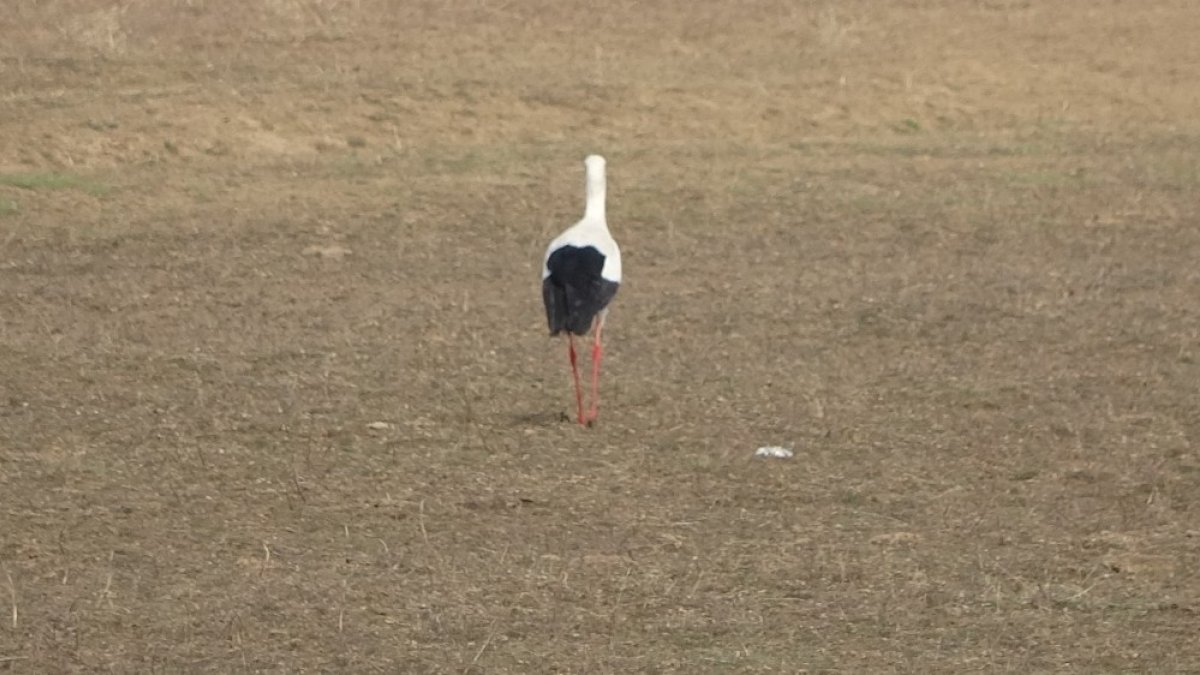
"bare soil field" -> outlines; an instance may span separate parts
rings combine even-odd
[[[647,3],[329,0],[7,0],[0,22],[0,672],[370,672],[395,673],[1200,672],[1200,13],[1191,0],[961,0]],[[602,417],[592,430],[566,421],[574,406],[563,341],[547,338],[538,285],[544,245],[583,212],[583,156],[594,151],[609,158],[609,223],[624,252],[625,282],[608,318]],[[752,457],[764,444],[794,449],[791,460]]]

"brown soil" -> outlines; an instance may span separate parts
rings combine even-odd
[[[515,2],[9,0],[0,35],[0,672],[966,672],[1200,672],[1200,264],[1200,16],[1191,0],[661,3]],[[544,243],[582,212],[582,157],[591,151],[609,157],[609,222],[625,253],[626,282],[609,317],[602,417],[590,431],[561,420],[572,404],[563,344],[545,337],[538,274]],[[760,445],[793,447],[792,460],[753,459]]]

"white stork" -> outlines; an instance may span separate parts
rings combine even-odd
[[[591,426],[598,417],[599,375],[602,352],[601,336],[608,305],[614,297],[621,281],[621,260],[619,248],[608,229],[605,216],[606,196],[605,159],[598,155],[590,155],[584,161],[586,172],[586,206],[583,218],[554,239],[547,248],[543,266],[543,297],[551,336],[566,332],[568,339],[568,351],[575,388],[578,423]],[[585,417],[574,337],[586,335],[593,328],[591,407]]]

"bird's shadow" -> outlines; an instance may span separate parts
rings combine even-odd
[[[513,416],[514,425],[520,426],[553,427],[572,422],[572,418],[565,412],[560,410],[554,411],[542,410],[518,414]]]

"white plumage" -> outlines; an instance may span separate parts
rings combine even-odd
[[[586,171],[586,196],[585,213],[582,219],[564,231],[548,245],[543,262],[543,280],[551,275],[547,264],[552,253],[565,246],[571,246],[579,248],[592,247],[598,250],[605,258],[601,276],[609,281],[620,284],[622,269],[620,251],[608,228],[606,217],[606,160],[600,155],[590,155],[584,160]]]

